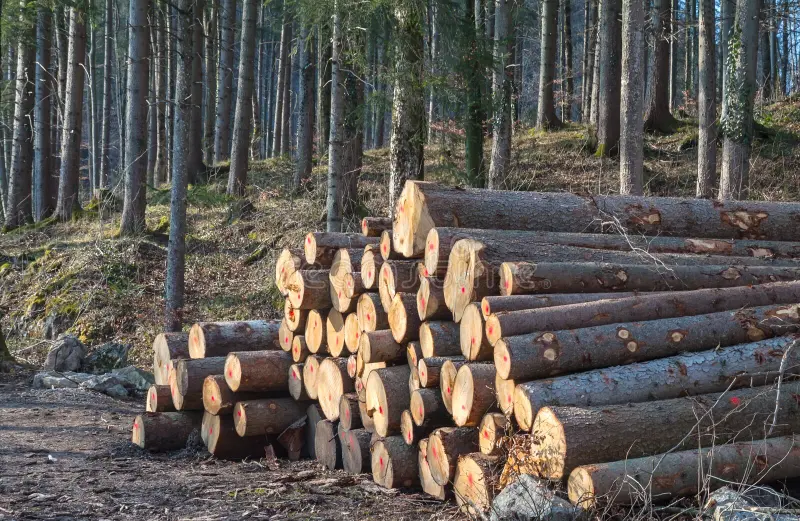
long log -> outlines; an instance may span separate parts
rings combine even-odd
[[[771,387],[758,387],[723,393],[631,404],[596,407],[546,407],[537,414],[533,435],[514,445],[513,452],[528,462],[524,470],[551,479],[563,479],[578,466],[660,454],[667,451],[720,445],[732,441],[750,441],[764,438],[767,432],[771,430],[770,436],[783,436],[796,432],[800,425],[800,403],[796,398],[800,389],[800,382],[784,382],[779,397],[776,389]],[[777,407],[777,417],[772,416]]]
[[[468,305],[464,310],[460,324],[460,349],[461,353],[467,360],[476,361],[486,361],[493,359],[493,348],[488,338],[485,333],[485,320],[481,312],[479,303],[475,302]]]
[[[383,259],[377,249],[377,245],[367,245],[362,256],[361,267],[361,275],[362,283],[365,289],[377,291],[377,282],[383,262]]]
[[[800,282],[778,282],[760,285],[731,288],[717,288],[639,296],[539,309],[492,314],[486,322],[486,335],[493,346],[500,338],[543,331],[560,330],[609,324],[621,321],[638,321],[704,314],[740,308],[800,302]]]
[[[360,329],[364,332],[389,329],[388,314],[381,306],[380,297],[377,293],[364,293],[359,299],[357,309],[358,320]]]
[[[362,235],[366,237],[379,237],[383,231],[391,229],[392,225],[392,219],[388,217],[364,217],[361,222]]]
[[[352,312],[346,316],[344,326],[344,339],[345,347],[349,353],[355,354],[358,350],[358,345],[361,334],[361,330],[358,321],[358,316],[356,312]]]
[[[411,341],[419,339],[421,321],[416,309],[416,293],[403,293],[397,292],[393,298],[388,313],[389,324],[394,340],[401,344],[405,344]]]
[[[374,482],[388,489],[401,488],[409,488],[419,483],[419,476],[417,462],[416,447],[406,445],[400,436],[389,436],[374,442],[372,449],[371,465]]]
[[[291,304],[294,308],[307,310],[312,309],[329,309],[332,305],[330,291],[329,270],[299,270],[292,274],[287,283],[288,295]]]
[[[178,410],[203,410],[202,393],[204,379],[210,375],[222,374],[225,366],[226,357],[213,357],[190,360],[179,360],[175,366],[174,373],[174,387],[177,392],[172,394],[174,406]]]
[[[339,419],[339,404],[342,396],[346,393],[354,392],[354,382],[347,374],[347,358],[326,358],[320,364],[317,385],[318,400],[322,408],[323,412],[328,420],[335,421]]]
[[[239,460],[247,458],[259,459],[264,457],[266,447],[270,443],[264,435],[259,435],[242,437],[237,434],[232,415],[210,415],[208,422],[204,426],[204,436],[207,450],[218,459],[233,460]]]
[[[321,464],[324,469],[333,470],[339,468],[343,468],[342,453],[342,447],[338,433],[338,422],[324,419],[317,423],[315,437],[315,448],[316,460]]]
[[[608,293],[571,293],[535,295],[500,295],[484,297],[481,301],[481,312],[484,319],[488,319],[491,314],[512,311],[529,310],[566,305],[637,296],[637,292],[610,292]]]
[[[330,267],[337,251],[342,248],[362,248],[369,244],[378,244],[378,238],[372,237],[366,237],[357,233],[312,232],[306,235],[304,246],[305,260],[310,264],[318,264],[325,267]]]
[[[334,357],[342,357],[345,350],[345,317],[339,311],[332,309],[328,314],[326,321],[326,343],[328,347],[328,352]]]
[[[312,403],[306,410],[306,423],[305,442],[304,446],[309,458],[316,459],[316,436],[317,426],[324,418],[321,408],[318,403]]]
[[[326,336],[327,330],[326,326],[328,314],[332,310],[326,309],[314,309],[309,312],[304,337],[310,351],[315,354],[325,354],[329,353]]]
[[[457,426],[478,426],[481,420],[485,414],[495,408],[495,394],[494,383],[496,375],[496,369],[493,363],[467,363],[459,368],[453,389],[452,408],[453,418]]]
[[[339,421],[343,429],[347,431],[362,428],[363,426],[359,406],[359,401],[356,393],[345,393],[340,397],[339,406]]]
[[[504,378],[533,380],[550,376],[662,358],[684,352],[694,352],[717,347],[725,347],[764,339],[800,330],[800,308],[796,305],[768,306],[700,315],[630,323],[621,323],[570,330],[544,332],[503,338],[494,346],[494,361],[499,375]]]
[[[311,355],[304,361],[302,377],[303,384],[306,394],[310,399],[315,400],[318,398],[317,383],[319,371],[319,368],[322,358],[315,355]]]
[[[231,391],[222,375],[210,375],[204,379],[202,390],[202,396],[204,409],[212,415],[231,415],[236,402],[264,398],[267,393],[235,392]]]
[[[259,392],[268,391],[279,391],[288,390],[288,371],[293,362],[290,354],[282,351],[253,351],[255,352],[230,353],[224,362],[224,374],[228,385],[232,391],[255,391]]]
[[[460,356],[461,352],[459,336],[459,325],[449,321],[429,322],[422,323],[419,332],[421,349],[424,358],[448,356]]]
[[[752,385],[767,385],[772,383],[780,370],[782,358],[787,355],[785,363],[787,374],[798,371],[796,365],[800,359],[800,350],[790,348],[798,338],[790,336],[769,339],[725,348],[680,355],[628,365],[562,376],[547,380],[537,380],[517,385],[514,400],[514,415],[521,429],[530,430],[537,410],[548,405],[590,406],[673,398],[684,395],[692,395],[715,392]]]
[[[656,264],[646,265],[600,263],[549,263],[505,262],[501,266],[500,289],[501,295],[547,293],[565,293],[615,291],[619,290],[648,292],[734,287],[786,280],[797,280],[800,276],[800,267],[748,266],[730,264],[699,266],[669,266]]]
[[[279,329],[279,342],[281,349],[285,352],[291,352],[293,344],[295,333],[289,329],[285,317],[281,322]]]
[[[308,395],[303,380],[303,374],[304,364],[294,364],[289,368],[288,385],[288,390],[291,397],[298,401],[303,401],[312,399]]]
[[[448,412],[452,413],[452,406],[453,392],[458,371],[466,362],[462,360],[458,360],[451,358],[444,362],[441,366],[439,374],[439,383],[440,391],[445,407]]]
[[[391,330],[382,330],[376,331],[366,332],[362,334],[359,346],[359,353],[364,363],[387,362],[397,362],[402,360],[405,355],[405,347],[397,342],[394,338]]]
[[[307,403],[298,402],[291,398],[276,398],[242,401],[235,404],[233,412],[233,416],[236,432],[241,436],[249,436],[271,434],[277,435],[306,415]]]
[[[440,375],[442,367],[447,361],[460,362],[464,362],[465,358],[458,356],[451,356],[449,357],[429,357],[423,358],[418,362],[417,366],[420,379],[420,385],[424,388],[438,388],[440,384]]]
[[[157,335],[153,343],[153,372],[156,385],[168,385],[171,360],[190,358],[188,344],[189,333],[184,332],[166,332]]]
[[[301,309],[297,309],[293,307],[290,300],[287,297],[284,302],[284,319],[286,322],[286,326],[289,331],[295,332],[304,330],[308,314],[308,310]]]
[[[453,480],[459,456],[478,451],[477,429],[470,427],[443,427],[433,432],[429,438],[427,458],[432,476],[435,482],[443,486],[447,485]]]
[[[511,426],[507,418],[504,414],[495,412],[490,412],[483,417],[478,428],[479,436],[479,449],[482,454],[489,455],[498,455],[502,452],[500,445],[501,440],[506,436],[508,430]]]
[[[292,359],[295,364],[301,364],[312,354],[305,339],[305,335],[298,335],[293,338],[292,342],[291,353]]]
[[[502,465],[502,459],[498,456],[491,456],[480,453],[473,453],[460,456],[455,474],[454,485],[455,496],[461,511],[472,517],[479,516],[489,509],[496,494],[499,490],[499,476]]]
[[[441,501],[447,500],[447,490],[444,486],[440,485],[434,481],[431,475],[430,468],[427,459],[428,438],[424,438],[419,441],[418,448],[418,462],[420,482],[423,492]]]
[[[274,350],[280,349],[279,336],[280,321],[274,320],[269,321],[261,320],[253,321],[211,322],[201,322],[193,325],[189,334],[189,352],[192,359],[222,356],[226,356],[231,352]]]
[[[427,424],[437,427],[446,426],[452,419],[444,404],[441,393],[434,389],[426,389],[422,388],[411,393],[409,408],[412,419],[415,425],[420,426]]]
[[[407,366],[398,366],[374,370],[369,375],[366,386],[366,407],[374,422],[376,433],[381,437],[400,433],[400,418],[403,410],[407,409],[410,399],[410,395],[408,387],[408,380],[411,369]]]
[[[395,294],[399,292],[404,293],[415,293],[419,290],[420,281],[418,269],[418,263],[415,261],[385,261],[381,267],[380,274],[377,283],[381,304],[384,310],[388,312]]]
[[[730,444],[697,450],[678,451],[659,455],[577,467],[570,473],[567,486],[570,502],[587,510],[603,504],[632,504],[641,499],[643,489],[652,498],[662,501],[675,497],[696,495],[700,490],[712,491],[729,483],[743,484],[766,483],[800,476],[800,446],[795,436],[786,436],[775,438]]]
[[[363,248],[349,249],[342,248],[336,254],[329,273],[330,287],[332,307],[339,312],[344,313],[351,311],[351,306],[355,305],[352,295],[348,296],[347,291],[347,277],[355,273],[360,273],[361,265],[361,260],[364,253]]]
[[[349,430],[350,429],[343,429],[340,422],[339,436],[342,453],[343,469],[350,474],[361,474],[371,471],[371,454],[370,447],[371,433],[361,428]]]
[[[169,385],[160,385],[154,384],[148,389],[146,401],[146,412],[173,412],[176,410],[171,396],[171,390]]]
[[[427,235],[431,228],[453,226],[468,228],[515,229],[572,232],[617,232],[618,226],[603,225],[613,220],[633,234],[720,238],[755,238],[765,240],[800,240],[800,234],[795,225],[800,208],[797,204],[759,201],[733,201],[723,203],[702,199],[629,196],[600,196],[582,197],[575,194],[498,191],[456,188],[418,181],[409,181],[398,199],[393,228],[393,243],[395,250],[407,257],[420,254],[424,251]]]
[[[132,427],[132,443],[143,449],[155,452],[180,449],[184,447],[191,433],[201,425],[202,413],[196,412],[148,412],[135,417]]]
[[[444,295],[444,288],[442,280],[424,276],[420,278],[420,285],[417,291],[417,311],[420,319],[425,321],[432,320],[452,320],[452,314],[445,304]]]
[[[513,415],[514,395],[516,384],[515,380],[511,379],[503,379],[497,374],[495,381],[495,389],[498,406],[504,415]]]

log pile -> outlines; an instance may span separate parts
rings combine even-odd
[[[387,488],[418,487],[440,501],[452,497],[472,516],[487,509],[495,495],[521,472],[567,483],[570,500],[584,508],[632,501],[642,486],[632,481],[660,476],[658,498],[696,494],[699,476],[710,472],[743,482],[800,476],[800,455],[791,436],[800,431],[800,383],[792,381],[800,366],[800,241],[795,223],[800,204],[745,202],[722,204],[704,200],[462,190],[409,181],[399,199],[394,220],[366,218],[361,233],[308,233],[301,248],[281,251],[275,270],[275,284],[286,298],[282,320],[194,324],[189,333],[164,333],[154,343],[155,384],[148,394],[148,413],[135,419],[132,440],[148,450],[180,448],[198,426],[210,452],[220,458],[258,457],[267,447],[290,458],[313,457],[325,467],[355,473],[371,472],[376,483]],[[678,469],[692,468],[677,481],[668,479]]]

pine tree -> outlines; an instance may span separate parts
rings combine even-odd
[[[621,90],[621,117],[622,129],[620,140],[620,194],[643,195],[643,143],[644,81],[647,67],[644,57],[644,31],[645,5],[644,0],[623,0],[622,25],[623,44]]]

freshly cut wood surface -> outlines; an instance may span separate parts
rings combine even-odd
[[[445,304],[444,295],[444,288],[442,280],[424,276],[420,278],[420,285],[417,291],[417,311],[421,320],[452,320],[452,314]]]
[[[322,358],[315,355],[310,355],[305,361],[303,367],[302,379],[306,394],[310,399],[315,400],[318,398],[317,383],[319,371],[319,366],[321,362]]]
[[[397,259],[401,259],[404,257],[393,250],[392,243],[392,233],[390,229],[382,231],[380,238],[379,249],[380,254],[384,261]]]
[[[458,370],[453,389],[452,402],[451,406],[453,418],[457,426],[477,426],[485,414],[496,408],[494,383],[496,375],[496,369],[493,363],[468,363],[461,366]]]
[[[191,433],[201,425],[202,413],[198,412],[147,412],[136,417],[133,422],[131,439],[133,443],[141,448],[154,452],[176,450],[184,447]]]
[[[344,326],[344,341],[347,352],[354,354],[358,351],[358,345],[361,334],[361,329],[358,320],[357,312],[353,312],[346,315]]]
[[[499,455],[501,451],[499,444],[502,439],[506,434],[506,431],[510,426],[508,419],[503,413],[491,412],[485,415],[481,421],[478,429],[479,435],[479,448],[481,453],[487,455]]]
[[[368,290],[377,291],[377,282],[383,262],[383,259],[377,249],[376,245],[367,245],[362,256],[361,269],[361,278],[364,288]]]
[[[296,309],[292,306],[291,301],[287,298],[284,303],[284,319],[286,322],[286,326],[289,331],[295,332],[304,330],[308,314],[308,310],[300,309]]]
[[[458,369],[467,362],[462,360],[448,359],[441,366],[439,373],[439,386],[444,405],[448,412],[452,413],[452,405],[453,393]]]
[[[292,274],[286,286],[289,292],[288,297],[292,306],[297,309],[302,309],[306,310],[315,309],[329,309],[332,305],[330,291],[329,270],[299,270]]]
[[[362,428],[363,425],[360,413],[358,397],[356,393],[345,393],[340,397],[339,406],[339,422],[343,429],[347,431]]]
[[[408,343],[406,347],[406,360],[409,366],[409,367],[416,368],[418,367],[419,360],[423,358],[421,349],[420,345],[418,341],[414,341]]]
[[[154,384],[148,389],[146,401],[146,412],[173,412],[176,410],[174,406],[169,385],[158,385]]]
[[[202,394],[203,404],[206,411],[214,415],[231,415],[236,402],[256,399],[265,398],[268,393],[261,393],[235,392],[231,391],[227,384],[223,375],[211,375],[206,377],[203,383]]]
[[[297,364],[301,364],[312,354],[303,335],[296,335],[292,341],[291,354],[293,362]]]
[[[515,380],[511,379],[502,379],[498,373],[495,379],[495,389],[498,406],[504,415],[509,415],[513,414],[515,386],[516,386]]]
[[[479,452],[460,456],[455,474],[454,485],[455,496],[461,511],[471,516],[477,516],[490,509],[493,500],[499,489],[499,477],[502,466],[502,460],[500,456],[490,456]]]
[[[279,329],[279,342],[281,349],[285,352],[291,352],[295,333],[289,329],[285,317],[281,323]]]
[[[399,292],[404,293],[416,293],[419,288],[420,282],[418,270],[418,263],[415,261],[400,261],[390,260],[383,263],[377,283],[380,300],[383,309],[388,312],[395,294]]]
[[[388,217],[364,217],[361,222],[362,235],[366,237],[379,237],[384,230],[390,230],[392,226],[392,220]]]
[[[470,304],[465,309],[460,324],[460,333],[459,337],[461,354],[468,360],[475,361],[483,361],[492,360],[493,354],[493,349],[485,333],[486,330],[485,321],[481,312],[479,303],[475,302]]]
[[[419,335],[420,346],[422,350],[423,357],[461,356],[459,325],[451,321],[429,321],[423,323],[420,327]]]
[[[306,423],[305,442],[304,446],[309,458],[316,459],[316,446],[315,448],[317,426],[324,418],[321,408],[318,403],[315,402],[310,404],[306,410]]]
[[[342,357],[345,350],[345,318],[339,311],[332,309],[328,314],[326,321],[326,341],[329,353],[334,357]]]
[[[314,309],[309,312],[304,335],[306,344],[311,352],[315,354],[325,354],[329,353],[329,349],[327,345],[326,329],[327,318],[331,310],[327,309]]]
[[[371,469],[371,459],[370,442],[372,435],[364,429],[359,428],[350,430],[341,428],[340,423],[339,434],[339,438],[342,451],[343,469],[350,474],[360,474],[369,472]]]
[[[347,286],[348,277],[354,273],[360,273],[361,265],[361,261],[364,251],[363,249],[348,249],[342,248],[336,254],[329,273],[330,287],[332,307],[339,312],[344,313],[351,311],[351,307],[354,307],[356,303],[352,297],[353,283],[351,278],[351,293],[348,297]]]
[[[409,408],[411,417],[415,425],[421,426],[427,423],[436,427],[444,426],[453,420],[444,405],[441,393],[434,389],[426,389],[422,388],[416,390],[411,393]]]
[[[317,385],[318,400],[325,416],[328,420],[335,421],[339,419],[339,403],[343,394],[355,391],[353,380],[347,374],[347,358],[325,358],[320,364]]]
[[[291,397],[298,401],[303,401],[312,399],[308,395],[303,380],[304,363],[299,364],[294,364],[289,368],[288,383],[288,390]]]
[[[447,490],[444,486],[440,485],[434,481],[431,475],[429,465],[427,459],[427,454],[428,438],[424,438],[419,441],[418,448],[418,462],[420,482],[422,488],[425,493],[441,501],[447,500]]]
[[[395,341],[391,330],[381,330],[377,331],[366,332],[362,334],[359,346],[359,353],[364,363],[387,362],[399,362],[405,357],[406,351],[404,346]]]
[[[324,469],[332,470],[340,468],[343,468],[342,447],[338,432],[338,422],[323,419],[317,423],[315,437],[315,446],[316,460],[321,464]]]
[[[279,336],[280,321],[274,320],[254,320],[252,321],[211,322],[201,322],[193,325],[189,334],[189,352],[192,359],[222,356],[226,356],[231,352],[274,350],[280,349]]]
[[[290,354],[282,351],[253,351],[255,352],[230,353],[224,363],[224,373],[227,384],[233,392],[243,391],[281,391],[288,390],[288,371],[293,362]]]
[[[375,425],[375,430],[379,436],[388,436],[400,433],[400,418],[403,410],[407,409],[410,399],[410,395],[408,387],[408,380],[411,369],[407,366],[398,366],[379,369],[370,372],[366,386],[366,407]]]
[[[381,306],[380,296],[376,293],[364,293],[359,298],[357,312],[359,325],[362,331],[367,332],[379,330],[389,329],[388,315]]]
[[[433,432],[428,439],[428,448],[427,459],[433,479],[438,484],[444,486],[453,481],[459,456],[478,451],[477,429],[470,427],[443,427]]]
[[[442,367],[447,361],[458,362],[464,362],[465,358],[458,356],[452,356],[450,357],[429,357],[421,359],[417,365],[421,387],[428,388],[438,388],[440,384],[440,375]]]
[[[174,407],[178,410],[203,410],[202,396],[204,379],[210,375],[222,374],[226,361],[225,357],[214,357],[189,360],[178,360],[172,373],[172,380],[170,384]]]
[[[394,295],[388,312],[390,329],[395,341],[401,344],[405,344],[411,341],[419,339],[421,321],[416,310],[416,294],[412,293],[398,293]]]
[[[362,248],[368,244],[378,244],[378,238],[372,237],[366,237],[358,233],[311,232],[307,234],[304,243],[304,250],[306,262],[310,264],[318,264],[329,268],[337,251],[342,248]]]
[[[153,372],[156,385],[169,385],[169,372],[171,360],[190,358],[188,345],[189,333],[183,332],[166,332],[157,335],[153,343]]]

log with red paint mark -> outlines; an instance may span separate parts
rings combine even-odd
[[[280,349],[279,335],[280,321],[274,320],[254,320],[252,321],[202,322],[194,324],[190,330],[188,343],[190,356],[194,359],[211,357],[226,356],[231,352],[276,350]]]
[[[417,448],[408,445],[398,436],[390,436],[377,440],[372,447],[371,464],[373,479],[378,485],[391,489],[396,488],[409,488],[419,483],[419,471],[417,463]]]
[[[180,449],[184,447],[191,433],[201,425],[202,413],[194,412],[148,412],[135,417],[132,427],[132,443],[144,449],[155,452]]]
[[[453,485],[456,499],[461,511],[472,517],[481,515],[491,507],[493,499],[499,491],[499,477],[502,466],[502,458],[498,455],[488,455],[480,453],[471,453],[459,457]]]
[[[336,252],[342,248],[362,248],[369,244],[377,244],[380,240],[375,237],[366,237],[361,234],[355,233],[319,232],[312,232],[306,235],[304,242],[304,252],[306,262],[310,264],[317,264],[323,267],[330,267],[333,262]]]
[[[189,333],[183,332],[165,332],[156,336],[153,343],[153,372],[156,385],[169,385],[169,372],[173,360],[184,359],[190,358],[188,343],[189,339]]]
[[[478,451],[477,429],[470,427],[444,427],[434,431],[428,439],[427,458],[432,477],[436,483],[442,486],[448,485],[454,478],[459,456]]]
[[[291,354],[281,351],[272,351],[237,352],[231,353],[225,359],[223,371],[226,381],[231,390],[235,392],[241,392],[288,391],[288,370],[293,363]]]

